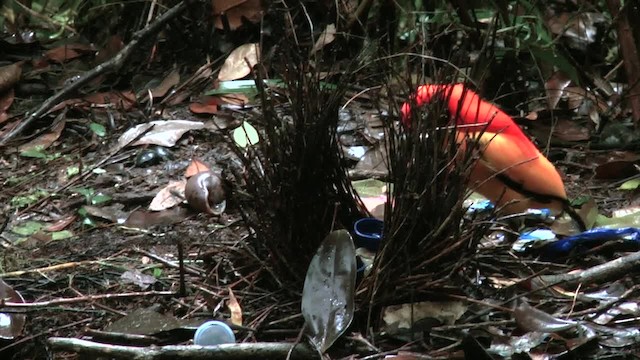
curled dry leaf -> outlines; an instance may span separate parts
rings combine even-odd
[[[226,16],[230,30],[234,30],[240,27],[243,23],[243,18],[253,23],[259,22],[262,16],[263,9],[261,0],[214,0],[213,2],[214,26],[219,29],[224,29],[224,25],[222,20],[222,16]]]
[[[19,80],[21,76],[22,68],[22,63],[20,62],[9,65],[0,67],[0,93],[5,91],[13,87]]]
[[[226,208],[225,194],[220,177],[210,171],[206,171],[197,174],[188,179],[185,189],[185,196],[188,203],[193,209],[213,215],[220,215]]]
[[[160,97],[164,97],[168,93],[170,89],[179,84],[180,80],[180,73],[175,69],[169,73],[162,81],[159,85],[154,88],[150,90],[151,94],[154,98]]]
[[[158,193],[151,202],[149,206],[149,210],[154,211],[159,211],[168,209],[181,203],[184,199],[185,190],[186,184],[186,180],[182,180],[178,181],[173,181],[171,182],[161,190]]]
[[[137,145],[152,144],[168,147],[172,147],[181,137],[186,131],[202,129],[205,123],[185,120],[158,120],[143,124],[140,124],[126,131],[118,140],[118,146],[123,147],[127,145],[133,140],[144,133],[144,135],[130,145],[133,146]],[[154,129],[149,130],[152,126]]]
[[[227,303],[227,307],[229,308],[231,315],[231,320],[232,324],[239,326],[243,325],[242,309],[236,297],[231,288],[229,288],[229,299]]]
[[[311,55],[315,53],[321,49],[335,40],[336,30],[335,24],[330,24],[326,26],[326,27],[319,37],[311,51]]]
[[[191,162],[185,171],[185,175],[184,173],[185,178],[189,178],[201,172],[209,171],[210,169],[207,165],[200,160],[196,158],[193,158]]]
[[[225,61],[218,75],[218,81],[226,81],[239,79],[244,77],[251,73],[251,69],[258,63],[259,45],[258,43],[251,43],[242,45],[232,51],[228,58]]]

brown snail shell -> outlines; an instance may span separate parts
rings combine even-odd
[[[189,205],[196,210],[213,215],[219,215],[224,212],[226,205],[226,197],[222,182],[219,176],[210,171],[203,171],[189,178],[185,187],[185,197]]]

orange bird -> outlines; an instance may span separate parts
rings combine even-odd
[[[463,145],[466,138],[477,140],[481,150],[480,157],[472,169],[469,187],[491,200],[503,213],[509,214],[521,212],[530,208],[548,208],[555,214],[559,214],[565,209],[584,231],[584,223],[569,204],[562,178],[554,166],[527,137],[511,117],[494,105],[481,99],[478,94],[466,88],[464,84],[454,84],[434,85],[430,84],[418,87],[414,102],[416,106],[422,106],[436,99],[447,100],[448,112],[460,127],[457,131],[457,143]],[[401,108],[403,122],[408,126],[411,119],[411,103],[407,102]]]

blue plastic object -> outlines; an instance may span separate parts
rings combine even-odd
[[[194,344],[197,345],[206,346],[217,345],[227,343],[235,343],[236,339],[232,330],[226,323],[219,321],[207,321],[198,327],[194,336]]]
[[[585,248],[589,248],[600,245],[608,241],[624,239],[627,242],[633,243],[640,246],[640,228],[627,227],[625,228],[613,229],[603,228],[593,229],[576,235],[570,236],[549,244],[543,248],[543,256],[550,258],[559,257],[568,255],[571,251],[578,247]]]
[[[354,227],[354,242],[357,247],[363,247],[372,251],[377,251],[380,246],[383,230],[384,222],[375,218],[362,218],[355,222]]]

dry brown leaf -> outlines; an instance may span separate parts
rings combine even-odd
[[[205,171],[209,171],[210,169],[207,165],[198,159],[197,158],[193,158],[191,162],[185,171],[185,175],[184,173],[185,178],[189,178],[192,176]]]
[[[67,44],[49,50],[45,52],[44,57],[50,61],[59,63],[63,63],[67,61],[71,60],[86,54],[94,53],[96,51],[92,46],[84,44]]]
[[[136,104],[136,99],[135,94],[131,91],[116,91],[112,92],[104,92],[96,93],[86,96],[82,99],[92,104],[97,104],[101,105],[108,104],[115,104],[118,109],[124,110],[128,110]]]
[[[45,228],[45,231],[54,232],[60,231],[64,229],[75,221],[78,215],[72,214],[64,217],[58,220]]]
[[[7,66],[0,67],[0,93],[10,89],[20,80],[22,69],[22,62],[18,62]]]
[[[7,120],[10,116],[7,112],[11,105],[12,105],[15,98],[14,91],[13,89],[8,89],[10,90],[3,92],[5,93],[0,93],[0,124]]]
[[[314,46],[311,51],[311,55],[315,53],[321,49],[335,40],[336,30],[335,24],[328,24],[323,31],[316,42],[315,42]]]
[[[243,322],[242,314],[242,310],[238,301],[233,292],[231,288],[229,288],[229,299],[227,303],[227,307],[229,308],[231,315],[231,323],[238,326],[242,326]]]
[[[66,121],[63,119],[53,126],[49,131],[45,132],[36,138],[20,146],[19,149],[20,151],[24,151],[36,148],[47,149],[54,142],[59,138],[62,132],[65,127]]]
[[[124,43],[119,35],[112,35],[108,40],[103,49],[100,50],[96,55],[95,62],[99,64],[104,62],[110,59],[114,56],[124,47]]]
[[[232,51],[225,61],[218,75],[218,81],[226,81],[240,79],[250,74],[253,67],[258,63],[259,45],[258,43],[248,43],[240,46]]]
[[[259,22],[261,20],[263,13],[262,0],[213,0],[214,26],[219,29],[224,29],[224,25],[221,17],[226,15],[230,30],[234,30],[240,27],[243,23],[243,18],[250,22],[255,23]]]
[[[591,136],[588,127],[578,125],[575,121],[564,119],[560,119],[554,129],[553,132],[554,137],[564,141],[568,141],[572,142],[577,141],[582,141],[589,140]]]
[[[189,106],[190,111],[196,114],[213,114],[217,113],[218,109],[218,105],[220,102],[217,97],[210,96],[208,97],[203,97],[196,102],[192,102]]]
[[[566,76],[560,72],[555,72],[545,83],[545,89],[547,93],[547,99],[548,105],[550,109],[555,109],[561,98],[563,94],[564,89],[571,83],[571,79]]]
[[[184,195],[185,191],[186,179],[176,181],[172,181],[163,188],[157,194],[151,202],[149,206],[149,210],[154,211],[159,211],[168,209],[177,205],[181,203],[185,199]]]
[[[237,105],[239,106],[243,106],[249,103],[249,99],[245,94],[239,93],[234,93],[236,94],[231,94],[221,95],[219,98],[221,101],[227,104]]]
[[[167,75],[159,85],[153,89],[151,89],[151,93],[154,98],[161,97],[165,96],[170,89],[178,84],[180,80],[180,74],[175,68],[171,73]]]

